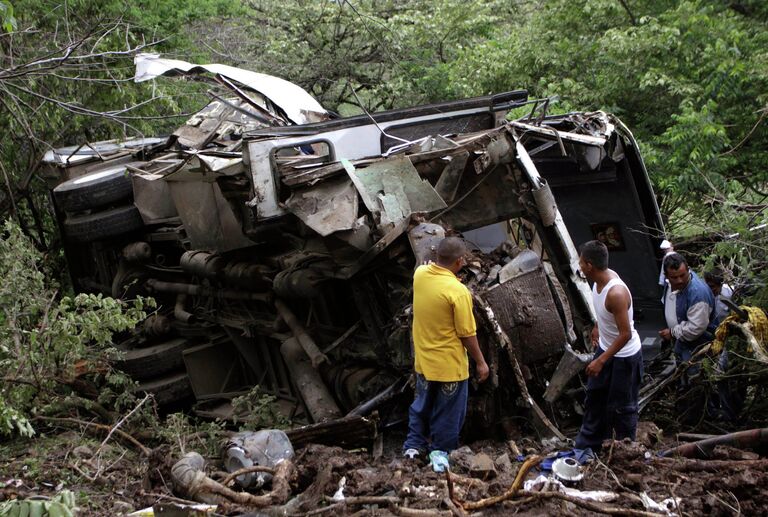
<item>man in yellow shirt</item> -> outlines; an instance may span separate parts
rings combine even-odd
[[[472,310],[472,298],[469,291],[455,275],[463,267],[466,250],[462,239],[449,237],[441,241],[437,250],[437,263],[419,266],[414,273],[413,292],[413,335],[416,379],[415,398],[409,410],[409,432],[403,447],[405,457],[415,458],[429,450],[447,459],[446,453],[458,447],[459,434],[466,412],[469,370],[467,351],[476,363],[477,376],[481,382],[487,379],[489,371],[476,337],[476,325]]]

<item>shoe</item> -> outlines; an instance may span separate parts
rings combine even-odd
[[[415,460],[419,459],[419,458],[421,454],[419,450],[414,448],[407,448],[403,453],[403,457],[408,459]]]
[[[449,458],[447,452],[438,450],[434,450],[429,454],[430,462],[432,466],[434,472],[444,472],[445,470],[449,470]]]

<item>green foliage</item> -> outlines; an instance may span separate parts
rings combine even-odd
[[[262,392],[260,386],[257,385],[246,394],[235,398],[232,401],[234,420],[235,424],[240,421],[247,426],[249,430],[257,430],[265,428],[281,429],[286,428],[290,425],[290,420],[285,417],[280,411],[278,406],[276,397]]]
[[[0,517],[36,516],[45,517],[74,517],[76,514],[76,499],[74,493],[68,490],[64,490],[48,500],[24,499],[25,500],[13,499],[0,503]]]
[[[58,404],[68,391],[67,386],[83,371],[108,370],[107,362],[116,353],[110,342],[114,333],[131,329],[146,316],[145,308],[154,306],[154,300],[139,299],[129,304],[99,295],[82,294],[72,297],[61,297],[51,288],[38,268],[41,256],[17,226],[6,221],[0,241],[0,275],[4,280],[0,285],[0,369],[5,375],[0,381],[0,434],[20,433],[28,436],[32,431],[26,418],[31,411],[44,409],[49,404]],[[105,380],[107,385],[125,384],[125,377],[110,373]],[[117,390],[127,404],[130,393],[127,389]],[[110,402],[119,400],[115,396]],[[104,393],[114,393],[108,389]]]
[[[223,425],[219,422],[199,422],[182,413],[175,413],[167,416],[163,422],[158,422],[156,426],[157,435],[164,441],[171,445],[170,457],[181,457],[192,449],[206,457],[213,457],[218,456],[223,435]]]
[[[11,32],[16,29],[17,25],[16,19],[14,13],[13,5],[9,2],[2,0],[4,1],[0,1],[0,24],[2,25],[2,29],[6,32]]]

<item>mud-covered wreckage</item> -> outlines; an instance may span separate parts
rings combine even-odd
[[[631,133],[614,116],[601,112],[548,116],[521,91],[333,120],[305,91],[282,80],[220,65],[195,66],[150,55],[137,58],[138,79],[181,73],[210,72],[235,98],[217,97],[169,137],[89,144],[49,152],[44,159],[75,288],[129,299],[141,294],[155,296],[160,309],[117,346],[126,352],[119,365],[164,404],[194,397],[199,415],[230,416],[232,398],[256,386],[277,398],[282,410],[296,421],[323,422],[348,415],[365,416],[378,409],[383,424],[402,418],[403,395],[412,367],[410,332],[411,279],[415,266],[430,258],[442,236],[462,234],[475,249],[460,276],[473,293],[481,346],[493,370],[489,382],[472,386],[467,431],[485,433],[519,426],[523,415],[543,434],[559,436],[558,422],[574,414],[582,387],[577,377],[588,357],[588,335],[593,319],[588,285],[579,273],[575,243],[599,237],[612,249],[612,266],[625,277],[632,290],[639,328],[660,316],[656,288],[657,264],[654,255],[661,223],[646,171]],[[531,115],[509,122],[508,110],[529,105]]]

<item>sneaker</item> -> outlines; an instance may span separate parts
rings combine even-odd
[[[434,450],[429,454],[430,462],[432,466],[434,472],[443,472],[449,469],[449,458],[447,452],[438,450]]]
[[[413,460],[419,459],[420,455],[421,454],[419,450],[414,448],[407,448],[403,453],[403,457],[406,458]]]

